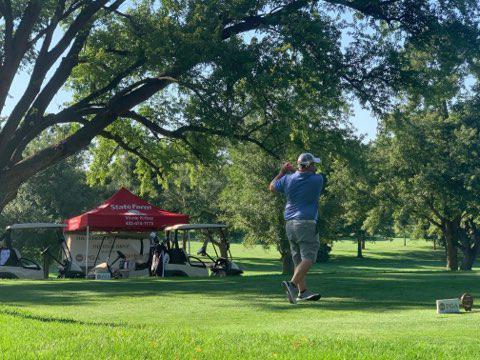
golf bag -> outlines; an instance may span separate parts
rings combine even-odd
[[[169,256],[167,248],[164,244],[157,244],[152,250],[152,259],[151,261],[150,276],[165,277],[165,268],[169,261]]]

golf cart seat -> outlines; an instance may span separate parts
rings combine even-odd
[[[203,268],[207,268],[207,265],[200,259],[196,257],[192,256],[188,256],[184,250],[180,248],[173,248],[168,251],[168,253],[170,257],[169,263],[172,264],[180,264],[184,265],[187,264],[193,267]],[[193,260],[194,262],[191,261]]]
[[[20,253],[17,249],[13,248],[1,248],[0,250],[1,266],[17,267],[21,267],[25,269],[34,270],[39,270],[42,268],[38,264],[31,260],[24,258],[22,258]]]
[[[170,255],[170,260],[169,262],[173,264],[185,264],[189,261],[188,260],[187,256],[184,250],[179,248],[173,248],[168,251],[169,257]]]
[[[140,270],[149,269],[150,265],[148,262],[135,262],[135,268],[133,269],[138,270]]]
[[[0,249],[2,261],[2,266],[19,266],[19,264],[21,257],[20,253],[17,249],[13,248],[4,248]]]
[[[17,261],[21,259],[22,258],[20,252],[15,248],[12,249],[13,251],[11,255],[12,256],[15,258],[16,258]]]
[[[11,250],[6,248],[0,248],[0,266],[7,266],[9,263],[11,256]]]

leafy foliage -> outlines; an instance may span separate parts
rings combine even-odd
[[[245,232],[244,242],[249,245],[260,244],[266,247],[276,246],[281,253],[286,252],[288,248],[283,219],[284,201],[280,196],[272,196],[268,189],[268,183],[278,169],[278,162],[273,161],[269,156],[254,150],[253,145],[230,149],[231,164],[226,171],[228,182],[221,196],[221,202],[225,212],[225,217],[236,229]]]
[[[86,175],[81,166],[83,160],[79,155],[58,164],[32,178],[20,188],[14,201],[7,205],[0,218],[0,226],[3,230],[7,225],[26,222],[43,222],[62,223],[65,219],[79,214],[95,206],[104,195],[98,188],[91,188],[86,183]],[[37,231],[23,230],[15,232],[13,239],[14,245],[26,257],[40,258],[39,254],[46,246],[51,246],[54,253],[57,248],[57,239],[55,231]]]
[[[462,264],[462,268],[471,268],[471,257],[475,258],[478,247],[479,192],[480,168],[477,159],[479,155],[479,144],[478,99],[457,103],[447,115],[444,108],[437,110],[420,108],[412,108],[400,109],[384,119],[383,128],[375,147],[376,160],[375,165],[379,170],[380,178],[377,190],[382,195],[383,203],[388,202],[391,207],[397,207],[397,213],[406,214],[417,221],[427,221],[441,232],[447,243],[460,248],[464,253],[464,259],[469,261]],[[452,257],[449,267],[456,269],[454,248],[450,247],[449,251]]]
[[[407,0],[375,2],[334,0],[312,1],[242,0],[230,2],[221,1],[117,0],[80,1],[76,0],[20,1],[0,0],[0,110],[3,110],[15,76],[20,70],[31,70],[28,84],[3,123],[0,133],[0,209],[13,199],[20,185],[37,173],[84,149],[98,137],[110,139],[148,165],[159,176],[172,168],[176,154],[186,152],[207,162],[226,146],[240,142],[252,142],[274,155],[277,147],[290,135],[284,119],[300,120],[307,113],[323,119],[336,118],[347,109],[350,96],[355,96],[379,112],[389,110],[397,95],[429,93],[431,88],[456,91],[463,78],[476,69],[473,59],[478,48],[478,3],[474,1],[415,1]],[[44,130],[60,124],[69,124],[68,130],[58,142],[50,143],[32,153],[24,151]],[[55,114],[47,110],[56,94],[66,85],[74,91],[74,99]],[[452,72],[447,83],[440,80]]]

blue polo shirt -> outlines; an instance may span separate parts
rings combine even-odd
[[[279,179],[275,183],[275,190],[285,194],[287,201],[285,209],[285,220],[317,220],[318,216],[318,206],[319,198],[323,188],[324,183],[323,176],[310,172],[300,172],[298,171],[292,174],[288,174]]]

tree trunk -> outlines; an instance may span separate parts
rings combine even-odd
[[[444,230],[444,235],[446,244],[447,264],[447,269],[451,271],[458,271],[457,248],[454,242],[453,228],[453,224],[450,222],[445,225]]]
[[[436,250],[436,238],[433,238],[433,250]]]
[[[466,271],[472,270],[473,265],[478,255],[480,247],[480,239],[477,234],[475,229],[474,234],[470,233],[471,237],[469,235],[465,230],[463,234],[462,244],[459,249],[462,251],[463,255],[460,267],[461,270],[468,270]]]
[[[285,275],[289,275],[293,274],[294,270],[294,265],[292,257],[290,251],[289,251],[281,254],[282,266],[282,274]]]
[[[364,237],[362,237],[361,242],[361,249],[364,250],[366,249],[366,242]]]
[[[458,226],[456,233],[458,237],[458,241],[460,250],[462,251],[463,255],[460,267],[461,270],[472,270],[473,264],[477,257],[480,247],[480,234],[475,223],[474,223],[473,219],[468,219],[464,224],[464,226]]]
[[[3,185],[2,187],[0,184],[0,215],[2,212],[6,205],[16,197],[20,185],[14,186]],[[0,183],[6,184],[4,183],[7,183],[2,181],[3,177],[3,176],[0,175]]]
[[[361,237],[358,237],[357,240],[357,258],[363,258],[363,255],[362,250],[364,247],[364,239],[363,241]]]
[[[227,244],[222,241],[222,242],[219,243],[219,245],[220,257],[227,259],[228,257],[228,248]]]
[[[285,229],[286,228],[282,228],[281,230],[279,242],[277,245],[277,249],[281,255],[282,267],[282,275],[289,275],[294,273],[294,265],[290,249],[290,244],[286,236]]]
[[[457,249],[455,245],[453,245],[451,241],[447,241],[447,269],[453,271],[457,271],[458,269],[457,253]]]
[[[461,262],[460,269],[468,271],[472,270],[473,264],[476,258],[476,251],[472,249],[464,249],[462,248],[463,257]]]
[[[219,249],[220,253],[220,257],[227,259],[228,259],[228,244],[227,235],[224,229],[220,229],[219,236],[220,234],[220,240],[218,244]],[[212,240],[213,238],[213,237],[209,232],[209,237],[210,235]]]
[[[408,245],[407,244],[407,240],[405,235],[404,237],[404,246]]]

